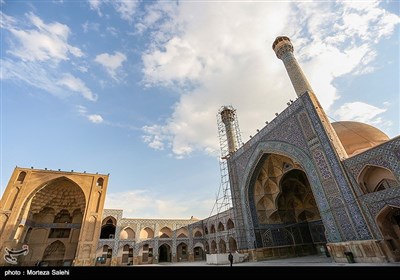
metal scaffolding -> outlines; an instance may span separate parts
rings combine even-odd
[[[232,208],[232,200],[229,179],[227,160],[243,143],[241,139],[241,133],[239,129],[238,120],[236,116],[236,110],[230,105],[228,106],[222,106],[217,114],[217,121],[219,138],[220,148],[220,166],[221,180],[215,203],[211,211],[210,216],[216,215]]]

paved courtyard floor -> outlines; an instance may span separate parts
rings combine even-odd
[[[400,263],[337,263],[333,261],[333,259],[325,256],[315,255],[310,256],[298,257],[295,258],[279,259],[263,261],[251,262],[234,263],[233,266],[255,266],[253,267],[269,266],[273,267],[280,266],[328,266],[351,267],[369,266],[380,267],[400,267]],[[165,262],[157,264],[139,265],[142,266],[197,266],[220,267],[225,267],[230,265],[228,264],[224,264],[218,265],[212,264],[208,264],[204,261],[198,261],[196,262],[181,262],[173,263]]]

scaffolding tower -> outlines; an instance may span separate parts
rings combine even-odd
[[[221,180],[215,203],[211,211],[210,216],[216,215],[232,208],[232,198],[230,188],[227,160],[239,147],[243,145],[241,138],[241,133],[239,129],[238,120],[236,116],[236,110],[230,105],[228,106],[222,106],[217,114],[217,121],[219,138],[220,148],[220,160],[219,158],[220,166]]]
[[[240,250],[248,248],[241,244],[245,243],[245,232],[242,214],[235,211],[234,206],[239,203],[240,198],[231,195],[231,190],[228,164],[228,160],[243,144],[236,114],[236,110],[231,106],[222,106],[217,114],[217,119],[220,149],[220,167],[221,179],[215,202],[210,214],[207,224],[210,220],[213,225],[217,220],[218,226],[218,230],[211,231],[212,236],[208,235],[208,238],[214,242],[214,249],[211,245],[211,255],[207,254],[207,263],[218,264],[218,259],[223,262],[229,249],[229,252],[237,252],[236,258],[242,259],[246,259],[246,252]],[[227,228],[220,230],[219,226],[222,221],[226,222]],[[228,220],[233,221],[233,226],[228,226]],[[218,250],[215,250],[215,241],[218,241]],[[228,242],[228,248],[226,248],[226,244],[223,239]],[[208,261],[210,260],[217,260],[216,262]]]

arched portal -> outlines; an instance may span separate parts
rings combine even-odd
[[[182,242],[177,247],[177,258],[178,262],[181,262],[188,261],[188,247],[186,243]]]
[[[45,263],[46,265],[51,266],[62,266],[64,261],[64,257],[66,249],[65,245],[60,241],[58,240],[47,246],[43,254],[42,261],[43,265]]]
[[[205,242],[205,252],[208,254],[213,253],[210,251],[210,247],[208,242],[206,240]]]
[[[85,196],[81,188],[73,181],[65,177],[61,177],[46,183],[36,192],[32,196],[27,202],[26,215],[26,223],[31,227],[24,227],[24,231],[19,233],[20,241],[29,246],[29,250],[35,253],[36,257],[28,255],[23,260],[22,265],[32,265],[40,260],[43,264],[48,263],[52,265],[60,265],[67,266],[72,264],[76,254],[82,223],[82,215],[76,214],[85,212],[86,203]]]
[[[171,249],[169,245],[167,244],[162,244],[159,248],[158,252],[159,256],[159,262],[171,262]]]
[[[221,254],[225,254],[226,252],[226,244],[224,240],[222,238],[219,242],[219,253]]]
[[[237,244],[236,240],[232,237],[229,237],[229,250],[230,252],[234,252],[237,251]]]
[[[272,250],[279,251],[279,257],[314,254],[320,252],[319,247],[325,246],[326,240],[324,233],[325,231],[307,176],[300,166],[288,157],[275,154],[267,154],[262,157],[258,166],[255,170],[252,181],[253,187],[249,187],[250,209],[252,209],[255,234],[256,238],[255,244],[257,248],[264,248],[267,252]]]
[[[211,249],[210,253],[212,254],[216,254],[217,252],[217,245],[215,240],[212,240],[211,243]]]
[[[385,246],[388,252],[388,255],[391,261],[400,261],[400,208],[392,206],[386,206],[378,215],[376,219],[384,240]]]
[[[196,243],[194,246],[193,250],[194,256],[194,261],[199,261],[204,260],[206,256],[205,255],[204,249],[204,245],[200,243]]]

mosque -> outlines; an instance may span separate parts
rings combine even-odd
[[[284,110],[242,146],[237,145],[233,129],[234,113],[229,107],[221,111],[226,131],[229,153],[225,156],[233,207],[206,219],[131,219],[122,217],[122,210],[104,208],[109,175],[15,167],[0,203],[0,248],[1,254],[0,265],[15,265],[32,266],[38,263],[61,266],[119,266],[166,262],[192,262],[205,260],[209,255],[236,252],[252,261],[318,254],[326,255],[337,262],[400,262],[400,137],[390,138],[378,129],[367,124],[350,121],[330,122],[293,53],[293,45],[288,37],[282,36],[276,38],[272,46],[276,55],[284,64],[297,96]]]

